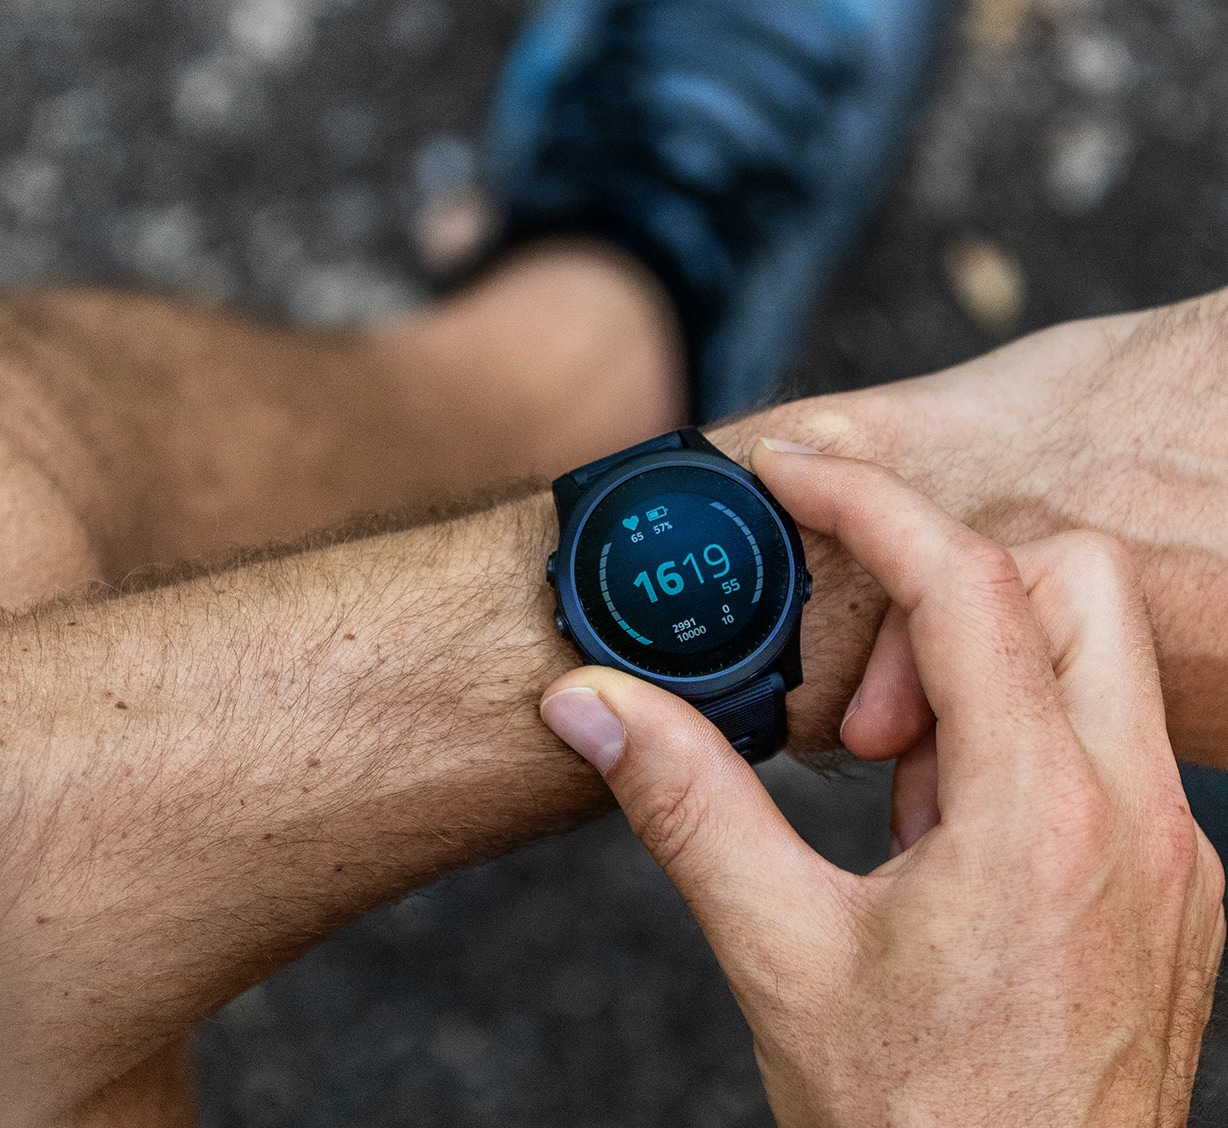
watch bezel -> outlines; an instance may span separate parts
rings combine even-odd
[[[578,649],[588,662],[622,670],[686,698],[699,700],[723,694],[774,668],[796,627],[805,598],[807,574],[803,547],[793,519],[750,471],[723,455],[685,449],[670,452],[651,452],[629,458],[587,485],[560,532],[556,582],[559,609]],[[644,669],[618,654],[603,641],[586,616],[577,591],[575,565],[580,535],[589,517],[608,495],[624,483],[648,470],[661,470],[676,467],[697,467],[736,481],[759,499],[776,521],[788,552],[789,595],[766,639],[751,654],[720,672],[685,677],[664,675]]]

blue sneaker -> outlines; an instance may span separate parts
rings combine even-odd
[[[495,99],[486,150],[486,174],[506,211],[505,247],[551,233],[574,232],[602,237],[640,257],[659,277],[675,302],[689,350],[693,418],[709,421],[775,397],[796,358],[814,305],[882,199],[901,162],[951,0],[546,0],[515,45]]]

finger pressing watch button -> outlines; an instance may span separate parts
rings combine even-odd
[[[759,760],[784,746],[787,739],[785,693],[802,682],[800,635],[802,606],[810,587],[802,542],[794,522],[758,479],[690,428],[655,438],[561,476],[553,485],[560,532],[557,550],[547,562],[547,574],[558,595],[557,627],[589,663],[617,668],[679,694],[697,705],[748,759]]]

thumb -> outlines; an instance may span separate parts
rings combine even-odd
[[[824,888],[823,876],[841,873],[811,850],[788,824],[749,765],[732,748],[716,727],[686,702],[664,690],[612,669],[589,667],[570,672],[548,688],[541,703],[541,716],[549,728],[600,771],[627,817],[633,831],[682,894],[726,969],[731,946],[743,947],[748,928],[774,919],[776,932],[789,909],[805,903],[811,912]]]

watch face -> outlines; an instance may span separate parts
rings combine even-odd
[[[676,678],[701,677],[724,672],[751,657],[772,638],[787,609],[793,587],[794,559],[780,517],[757,493],[733,476],[696,466],[670,466],[645,471],[615,486],[589,514],[578,535],[573,574],[576,594],[587,621],[600,640],[619,657],[647,673]]]

